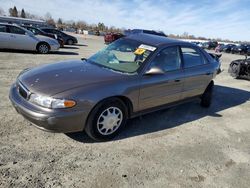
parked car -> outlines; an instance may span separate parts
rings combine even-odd
[[[236,79],[238,78],[245,77],[249,79],[250,79],[250,59],[247,59],[247,55],[245,59],[241,59],[235,60],[230,63],[228,71],[232,77],[236,78]]]
[[[45,54],[45,53],[49,53],[49,51],[54,51],[58,50],[60,46],[57,40],[43,36],[36,36],[31,32],[23,28],[16,25],[1,23],[0,24],[0,49],[7,49],[26,50],[37,51],[37,52]]]
[[[121,33],[117,33],[109,32],[111,33],[106,33],[104,36],[104,40],[105,44],[109,44],[122,37],[123,37],[125,36]]]
[[[205,42],[203,46],[204,48],[210,50],[210,49],[214,49],[218,46],[218,42],[216,41],[208,41],[210,42]]]
[[[57,29],[49,28],[39,28],[43,31],[47,33],[55,34],[63,39],[64,43],[65,44],[72,45],[78,43],[78,42],[77,38],[67,34]]]
[[[243,54],[247,54],[248,48],[250,48],[250,45],[242,44],[237,46],[236,46],[231,49],[231,53],[234,53],[232,54],[236,53]]]
[[[230,53],[232,49],[232,48],[236,46],[235,44],[228,44],[226,45],[222,48],[222,50],[223,52]]]
[[[221,43],[220,45],[219,43],[215,50],[216,50],[217,48],[218,52],[222,52],[225,45],[226,44]]]
[[[60,47],[63,47],[64,46],[64,42],[63,39],[55,34],[53,34],[47,33],[38,28],[31,26],[23,25],[21,26],[30,31],[35,35],[40,35],[49,37],[57,40],[60,45]]]
[[[193,44],[158,36],[145,34],[138,34],[136,35],[130,35],[117,40],[87,59],[69,61],[46,65],[35,68],[25,70],[19,74],[16,81],[11,87],[9,97],[17,111],[30,121],[37,125],[38,128],[55,132],[75,132],[85,130],[88,135],[92,138],[99,141],[108,140],[117,135],[125,124],[127,119],[153,111],[161,109],[195,99],[200,99],[202,107],[209,107],[212,101],[212,96],[214,83],[214,79],[220,67],[219,62],[210,56],[207,52]]]
[[[250,55],[250,46],[248,46],[247,53],[247,55]]]
[[[141,33],[156,35],[166,37],[168,36],[164,33],[160,31],[149,30],[141,29],[134,29],[132,30],[126,30],[124,31],[124,35],[138,34]]]

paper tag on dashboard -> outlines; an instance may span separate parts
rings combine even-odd
[[[138,49],[142,48],[143,49],[151,51],[155,51],[156,49],[156,47],[151,46],[143,44],[141,44]]]
[[[142,55],[146,50],[142,48],[139,48],[135,50],[134,54],[138,55]]]

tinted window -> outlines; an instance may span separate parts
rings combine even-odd
[[[6,26],[2,25],[0,25],[0,32],[6,32]]]
[[[153,61],[152,66],[160,67],[160,68],[166,72],[169,71],[176,70],[180,68],[181,61],[180,56],[179,49],[176,45],[176,47],[169,47],[163,50],[159,53],[157,55]]]
[[[53,33],[53,31],[49,29],[41,29],[44,31],[48,33]]]
[[[182,47],[181,50],[183,55],[184,65],[185,68],[191,67],[204,64],[205,62],[205,61],[202,55],[195,49],[187,47]]]
[[[41,32],[39,30],[32,28],[27,28],[27,29],[36,35],[39,35]]]
[[[14,34],[18,34],[25,35],[25,30],[20,29],[20,28],[13,26],[9,26],[9,32]]]

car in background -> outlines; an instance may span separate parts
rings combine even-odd
[[[109,32],[111,33],[106,33],[104,36],[104,40],[105,44],[109,44],[120,38],[124,37],[125,36],[121,33],[117,33]]]
[[[232,77],[237,79],[240,78],[245,78],[250,79],[250,59],[247,59],[247,55],[245,59],[241,59],[235,60],[230,63],[228,71]]]
[[[38,28],[32,26],[22,25],[22,27],[32,32],[33,33],[35,34],[33,35],[40,35],[49,37],[57,40],[60,45],[60,47],[63,47],[64,46],[64,42],[63,39],[55,34],[53,34],[47,33]]]
[[[247,52],[250,47],[250,45],[245,44],[241,44],[241,45],[236,46],[231,49],[231,53],[235,54],[233,53],[238,54],[236,53],[241,54],[244,55],[242,54],[247,54]]]
[[[55,34],[63,39],[64,43],[64,44],[71,45],[78,43],[78,41],[76,37],[69,35],[57,29],[51,28],[39,28],[43,31],[47,33]]]
[[[247,55],[250,56],[250,47],[248,47],[247,51]]]
[[[131,30],[125,30],[123,34],[121,33],[108,33],[104,36],[104,40],[106,44],[108,44],[115,41],[116,40],[125,36],[126,36],[134,34],[140,34],[142,33],[154,35],[167,37],[168,36],[163,33],[164,32],[151,30],[138,29],[135,29]]]
[[[147,34],[137,34],[124,37],[117,40],[87,59],[62,62],[51,64],[29,69],[21,72],[14,83],[11,87],[9,97],[16,110],[40,129],[55,132],[79,132],[84,130],[93,139],[99,141],[105,141],[114,138],[121,130],[125,125],[127,119],[142,115],[146,113],[161,109],[196,99],[200,100],[200,105],[204,107],[209,107],[212,101],[214,83],[214,79],[220,67],[219,62],[205,51],[193,44],[181,41],[159,36]],[[37,78],[39,78],[39,83],[35,83]]]
[[[222,52],[231,53],[232,48],[233,48],[237,45],[233,44],[226,44],[224,47],[223,45]]]
[[[60,46],[57,40],[48,37],[42,36],[36,36],[31,32],[19,26],[10,24],[2,23],[0,23],[0,49],[8,49],[25,50],[36,51],[39,53],[45,54],[50,52],[51,51],[56,51],[58,50]]]
[[[203,44],[203,48],[206,49],[211,50],[209,49],[214,49],[218,46],[218,42],[216,41],[208,41],[210,42],[206,42]]]
[[[201,43],[196,41],[195,41],[191,41],[191,43],[197,45],[197,46]]]
[[[126,30],[124,31],[124,35],[128,36],[129,35],[134,34],[138,34],[142,33],[154,35],[166,37],[168,36],[163,32],[161,31],[148,30],[142,29],[134,29],[132,30]]]
[[[225,45],[225,44],[222,43],[218,45],[218,48],[219,52],[222,52]]]

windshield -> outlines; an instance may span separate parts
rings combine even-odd
[[[137,41],[126,39],[119,39],[108,46],[102,50],[98,52],[89,58],[88,61],[91,63],[97,64],[97,65],[117,71],[123,72],[130,73],[136,72],[138,69],[144,62],[151,53],[156,49],[155,47],[143,44]]]

